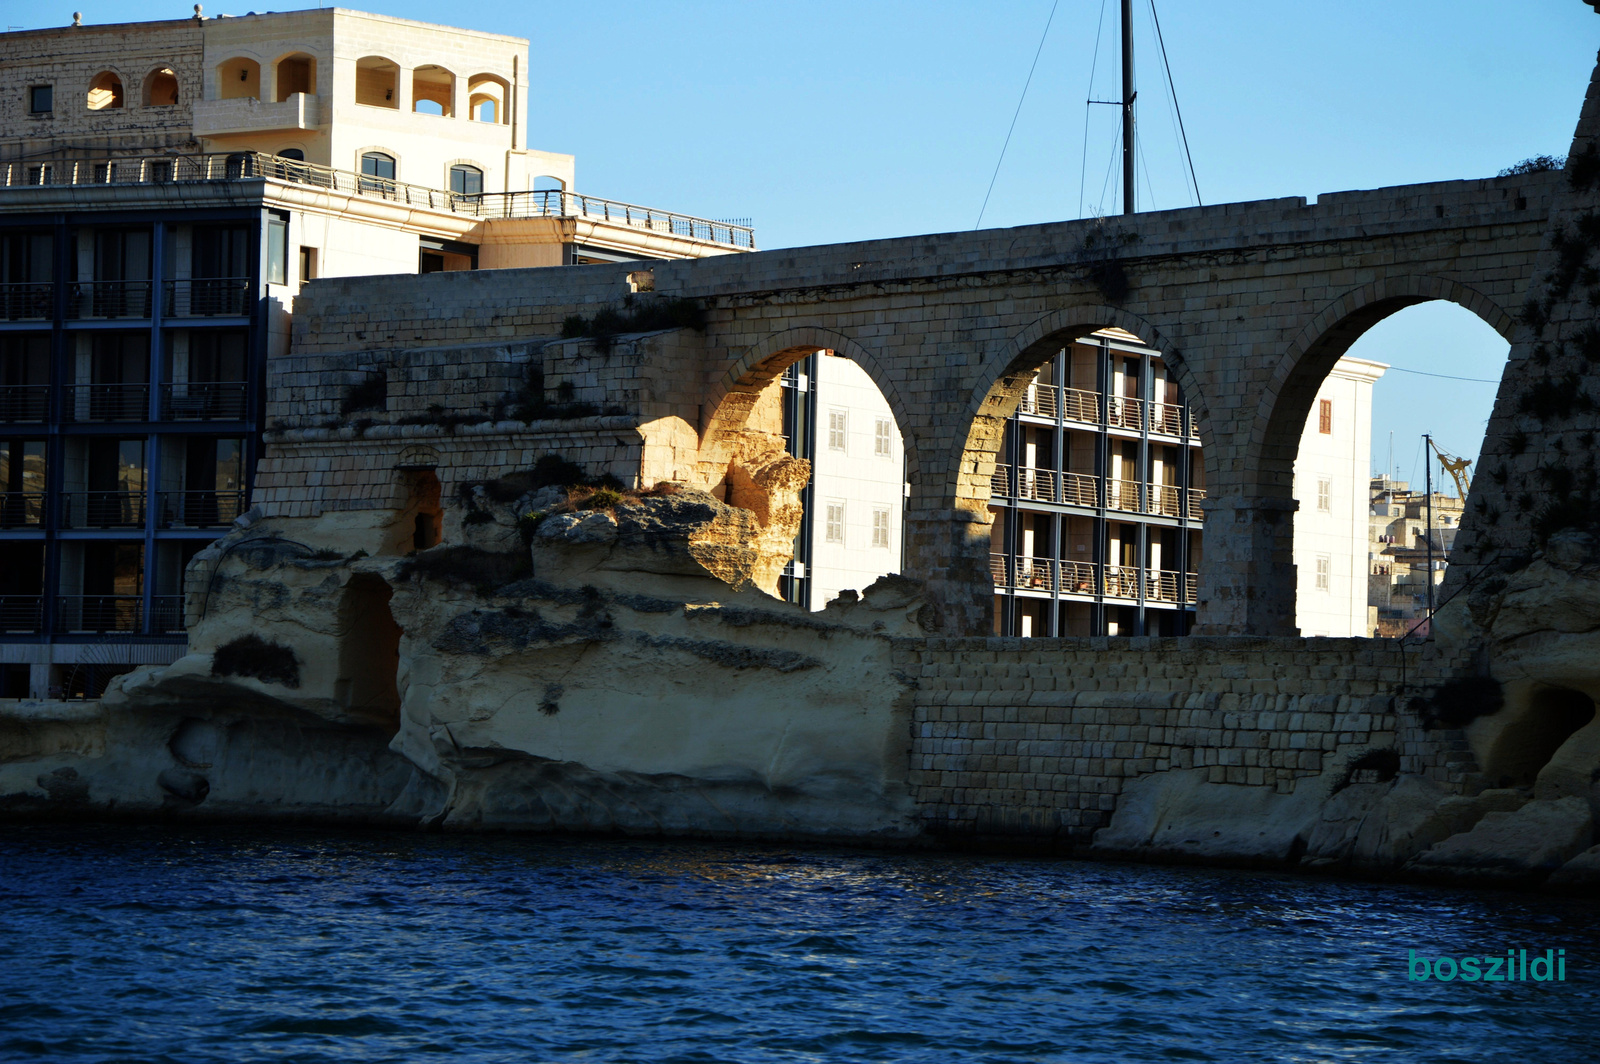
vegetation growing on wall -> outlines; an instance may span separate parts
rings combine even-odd
[[[705,309],[697,300],[678,297],[641,297],[629,294],[621,305],[604,307],[588,318],[578,315],[569,315],[564,319],[561,333],[562,339],[589,338],[594,340],[596,348],[603,352],[611,349],[617,336],[624,334],[687,328],[702,332],[706,325]]]
[[[368,374],[365,378],[347,388],[340,405],[340,414],[347,417],[358,411],[370,410],[383,411],[387,406],[387,373],[381,369]]]
[[[248,634],[221,646],[214,652],[211,672],[213,676],[238,676],[251,677],[267,683],[276,683],[291,688],[300,687],[300,663],[292,648],[264,640],[254,634]]]

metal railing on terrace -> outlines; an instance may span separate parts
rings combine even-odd
[[[188,527],[195,528],[218,527],[231,524],[243,511],[245,492],[237,490],[207,491],[171,491],[159,493],[159,517],[162,527]]]
[[[0,283],[0,319],[13,321],[22,320],[47,320],[53,316],[53,304],[54,284],[50,281]]]
[[[62,527],[77,529],[123,527],[142,527],[145,523],[145,493],[141,491],[112,490],[108,491],[72,491],[59,493]]]
[[[162,413],[165,419],[183,421],[206,420],[242,420],[246,414],[247,382],[186,381],[161,384]]]
[[[48,385],[0,385],[0,423],[24,423],[45,421],[47,416],[49,389]]]
[[[46,493],[41,491],[0,491],[0,528],[24,527],[42,524],[46,505]]]
[[[149,385],[145,383],[89,383],[68,385],[63,388],[62,420],[72,422],[143,421],[149,418]]]
[[[1142,582],[1145,601],[1188,604],[1196,601],[1197,575],[1171,571],[1043,558],[1013,557],[998,553],[990,553],[990,572],[995,589],[1093,597],[1103,593],[1104,597],[1137,600]]]
[[[1198,438],[1197,422],[1183,405],[1147,402],[1138,398],[1107,397],[1108,422],[1113,427],[1140,432],[1147,417],[1149,432],[1176,437]],[[1096,392],[1033,382],[1023,392],[1017,411],[1019,415],[1055,420],[1059,410],[1062,420],[1089,425],[1098,425],[1100,421],[1100,395]]]
[[[254,296],[252,280],[246,276],[225,278],[200,278],[170,279],[163,281],[163,315],[174,317],[249,316]]]
[[[1100,479],[1092,475],[998,464],[991,476],[991,498],[1013,499],[1096,508],[1099,504]],[[1200,520],[1200,503],[1205,497],[1204,489],[1184,489],[1176,486],[1151,484],[1144,485],[1145,493],[1141,500],[1141,486],[1137,481],[1107,480],[1105,505],[1109,509],[1132,513],[1147,513],[1171,517],[1186,516],[1180,507],[1187,501],[1187,517],[1191,520]]]
[[[28,161],[0,163],[0,187],[20,187],[189,183],[265,179],[396,202],[400,204],[485,218],[571,217],[595,220],[754,251],[754,232],[747,220],[714,220],[561,190],[464,194],[252,152],[226,154],[178,155],[91,160]]]
[[[0,632],[11,633],[33,633],[41,630],[43,623],[43,596],[5,595],[0,597]]]

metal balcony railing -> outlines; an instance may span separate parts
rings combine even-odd
[[[71,284],[65,310],[65,317],[73,320],[90,319],[148,319],[151,315],[155,283],[147,279],[133,280],[79,281]]]
[[[202,528],[230,525],[243,511],[244,491],[171,491],[158,493],[160,519],[162,527],[183,527]]]
[[[1142,512],[1140,500],[1139,482],[1122,480],[1107,480],[1106,504],[1108,509],[1134,513]]]
[[[246,414],[247,382],[190,381],[166,383],[161,386],[162,412],[166,419],[183,421],[202,420],[243,420]]]
[[[73,422],[144,421],[149,417],[149,385],[145,383],[91,384],[69,384],[64,388],[62,420]]]
[[[1028,385],[1019,402],[1018,413],[1020,414],[1052,419],[1057,418],[1058,402],[1058,389],[1054,386],[1035,382]]]
[[[82,595],[58,597],[57,602],[56,631],[66,633],[139,632],[142,628],[143,599],[137,595]]]
[[[1142,570],[1136,567],[1116,565],[1105,565],[1103,569],[1105,585],[1104,591],[1105,597],[1137,600]]]
[[[1091,475],[997,464],[990,480],[991,498],[1026,500],[1094,508],[1100,505],[1099,495],[1100,479]],[[1205,496],[1204,489],[1185,489],[1170,485],[1145,485],[1145,496],[1141,499],[1141,485],[1135,481],[1112,480],[1107,482],[1106,506],[1110,509],[1130,513],[1146,513],[1197,520],[1201,518],[1200,502]],[[1180,509],[1185,501],[1187,491],[1187,514]]]
[[[1180,405],[1165,403],[1150,403],[1150,432],[1179,437],[1185,435],[1185,408]]]
[[[163,314],[170,317],[249,316],[254,300],[254,286],[250,277],[236,278],[204,278],[170,279],[163,282]]]
[[[41,422],[47,420],[49,385],[0,385],[0,423],[18,423]]]
[[[41,631],[43,626],[43,596],[3,595],[0,599],[0,630],[9,633],[32,633]]]
[[[1107,398],[1108,410],[1108,422],[1110,426],[1139,432],[1143,427],[1145,402],[1135,398],[1111,396]]]
[[[82,491],[64,492],[59,495],[62,527],[75,529],[125,527],[142,527],[145,523],[145,493],[141,491]]]
[[[1187,489],[1187,519],[1197,521],[1203,519],[1203,513],[1201,505],[1202,500],[1206,497],[1205,489]]]
[[[184,606],[185,598],[181,595],[159,595],[151,597],[149,630],[153,634],[177,634],[186,630]]]
[[[1012,558],[1002,553],[990,553],[990,574],[996,589],[1091,597],[1100,593],[1103,574],[1105,597],[1138,600],[1142,583],[1145,601],[1190,604],[1196,600],[1197,575],[1163,570],[1149,570],[1131,566],[1097,565],[1093,563],[1042,558]]]
[[[1184,490],[1176,486],[1151,484],[1149,488],[1149,513],[1175,518],[1181,516]]]
[[[43,524],[45,509],[46,493],[41,491],[32,492],[24,491],[0,492],[0,527],[7,528],[22,527]]]
[[[1089,424],[1098,424],[1100,420],[1100,411],[1099,396],[1096,392],[1069,388],[1064,390],[1063,401],[1063,416],[1066,420]]]
[[[1058,501],[1064,504],[1093,508],[1098,506],[1099,478],[1089,475],[1068,472],[1061,475],[1061,495]]]
[[[53,317],[54,283],[47,282],[11,282],[0,284],[0,319],[15,321],[22,320],[47,320]]]
[[[594,220],[754,251],[753,230],[746,220],[714,220],[561,190],[462,194],[251,152],[237,152],[224,155],[174,155],[93,160],[61,160],[0,163],[0,187],[27,187],[111,184],[167,184],[262,179],[387,200],[410,206],[487,218],[567,217]]]

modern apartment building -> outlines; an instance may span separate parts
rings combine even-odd
[[[299,285],[314,277],[694,257],[752,249],[750,228],[575,193],[573,157],[527,147],[527,40],[334,9],[0,33],[0,409],[0,697],[95,697],[110,676],[139,664],[171,662],[183,651],[181,579],[185,563],[247,507],[261,440],[265,359],[287,350],[290,314]]]
[[[1204,472],[1196,424],[1159,354],[1122,330],[1106,329],[1062,348],[1037,374],[1009,422],[992,482],[991,572],[995,588],[995,633],[1021,636],[1182,635],[1192,627],[1201,543]]]
[[[1300,505],[1294,516],[1294,556],[1297,572],[1297,625],[1305,636],[1366,636],[1372,634],[1367,582],[1372,386],[1388,368],[1385,364],[1346,356],[1340,360],[1324,380],[1310,410],[1295,464],[1294,494]]]

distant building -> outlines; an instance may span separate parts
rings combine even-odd
[[[263,435],[265,360],[288,351],[290,309],[303,282],[322,277],[696,257],[754,249],[750,228],[576,193],[574,157],[528,148],[528,40],[340,9],[0,33],[0,457],[0,697],[97,697],[110,677],[140,664],[168,663],[184,652],[182,576],[186,563],[248,506]]]
[[[1450,553],[1464,512],[1464,500],[1436,492],[1430,498],[1426,492],[1411,491],[1410,484],[1384,476],[1370,478],[1369,602],[1373,613],[1371,635],[1390,637],[1428,633],[1428,584],[1442,584]],[[1429,539],[1432,543],[1430,569]]]
[[[1304,636],[1364,636],[1370,634],[1367,570],[1372,386],[1388,367],[1384,364],[1346,356],[1341,358],[1323,382],[1313,402],[1301,440],[1294,472],[1294,495],[1300,505],[1294,516],[1294,560],[1297,572],[1296,623]]]
[[[880,576],[902,570],[904,500],[906,495],[904,446],[891,409],[865,370],[850,360],[823,350],[793,365],[781,380],[785,404],[784,431],[791,452],[812,462],[812,481],[806,492],[806,515],[795,546],[795,555],[779,585],[786,599],[818,611],[843,591],[864,589]]]

